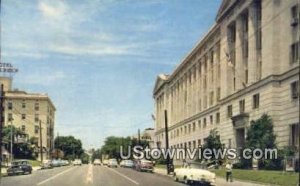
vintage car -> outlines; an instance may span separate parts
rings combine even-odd
[[[108,163],[108,167],[116,167],[117,168],[118,167],[118,163],[116,159],[109,159]]]
[[[93,165],[96,165],[94,166],[99,165],[100,167],[101,163],[100,159],[95,159],[93,163]]]
[[[103,165],[106,166],[107,166],[109,162],[110,161],[106,159],[104,160],[103,161]]]
[[[7,175],[9,176],[17,174],[27,174],[25,173],[31,174],[32,172],[32,167],[29,162],[30,161],[24,160],[17,160],[19,161],[14,161],[12,162],[10,167],[7,170]]]
[[[181,181],[185,183],[186,184],[190,184],[197,183],[204,184],[215,185],[216,177],[215,173],[211,172],[207,170],[206,165],[201,164],[197,163],[185,163],[185,165],[183,165],[183,167],[175,169],[174,172],[173,176],[175,181]]]
[[[82,163],[81,159],[76,159],[73,161],[73,165],[76,166],[81,166],[82,164]]]
[[[134,169],[138,171],[142,171],[153,172],[153,162],[148,160],[135,160],[134,165]]]
[[[53,168],[52,161],[50,160],[43,160],[41,164],[40,163],[41,169],[49,169]]]

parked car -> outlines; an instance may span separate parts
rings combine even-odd
[[[70,164],[68,160],[61,160],[60,164],[61,162],[61,166],[66,166]]]
[[[125,160],[125,164],[124,167],[129,168],[133,168],[134,164],[132,160]]]
[[[55,167],[60,167],[61,165],[61,164],[60,160],[56,159],[53,159],[51,162],[52,166]]]
[[[49,169],[53,168],[52,161],[50,160],[43,160],[43,161],[40,165],[42,170],[43,169]]]
[[[108,167],[116,167],[117,168],[118,167],[118,163],[116,159],[109,159],[108,162]]]
[[[99,165],[100,167],[101,163],[100,159],[95,159],[93,163],[93,165],[96,165],[94,166]]]
[[[105,159],[104,161],[103,159],[103,165],[108,166],[109,160]]]
[[[175,169],[174,172],[173,176],[175,181],[181,181],[185,183],[186,184],[192,184],[196,183],[203,184],[215,185],[216,183],[216,177],[215,173],[208,171],[206,165],[197,163],[188,163],[183,166],[183,167]]]
[[[134,166],[135,170],[140,171],[154,172],[153,171],[153,162],[148,160],[136,160]]]
[[[9,176],[19,174],[27,174],[25,173],[31,174],[32,172],[32,167],[30,163],[28,162],[30,161],[24,160],[17,160],[19,161],[14,161],[12,162],[10,167],[7,170],[7,175]]]
[[[80,167],[82,164],[82,163],[81,159],[75,159],[73,162],[74,167],[75,166],[79,165]]]

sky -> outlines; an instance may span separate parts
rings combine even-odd
[[[107,136],[131,136],[137,134],[138,128],[142,130],[149,127],[155,127],[151,116],[154,111],[154,102],[152,93],[157,75],[163,73],[170,74],[213,25],[221,0],[69,0],[2,0],[1,19],[1,56],[2,62],[11,63],[20,70],[14,77],[13,87],[30,92],[47,93],[56,107],[55,134],[64,135],[72,135],[82,140],[83,148],[100,148]]]

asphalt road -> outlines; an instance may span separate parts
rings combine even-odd
[[[0,185],[3,186],[134,186],[138,185],[145,186],[177,186],[184,185],[173,181],[172,178],[153,173],[139,172],[131,169],[121,168],[110,168],[102,166],[83,165],[81,166],[73,166],[63,167],[45,170],[38,170],[29,175],[12,176],[8,177],[2,177]]]

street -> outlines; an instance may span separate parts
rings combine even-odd
[[[89,185],[98,186],[126,186],[143,185],[147,186],[149,185],[164,186],[168,185],[169,186],[182,185],[184,184],[177,183],[172,180],[172,178],[153,173],[139,172],[131,169],[121,168],[110,168],[102,166],[84,165],[80,166],[72,166],[43,170],[38,170],[29,175],[12,176],[8,177],[3,177],[1,181],[1,186],[49,186],[57,185],[62,186],[85,186],[83,185],[91,186]]]

